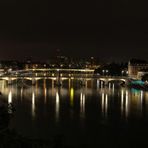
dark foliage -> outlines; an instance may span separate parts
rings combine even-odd
[[[105,65],[95,70],[95,73],[97,73],[101,75],[108,76],[115,76],[126,75],[126,73],[122,74],[122,70],[127,69],[127,64],[122,64],[110,63],[112,64]]]

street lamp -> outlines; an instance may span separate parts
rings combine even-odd
[[[106,70],[106,74],[107,76],[109,71],[107,70]]]
[[[124,73],[124,70],[122,70],[122,77]]]

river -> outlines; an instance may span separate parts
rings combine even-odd
[[[69,79],[64,81],[61,87],[54,86],[54,80],[38,80],[33,87],[29,81],[25,81],[25,83],[16,83],[12,85],[8,85],[4,80],[0,80],[0,90],[2,93],[0,99],[9,103],[11,103],[15,106],[16,110],[12,119],[11,120],[9,128],[14,130],[21,135],[31,138],[45,139],[49,139],[56,136],[60,136],[64,145],[77,147],[81,146],[90,147],[110,145],[116,147],[142,144],[147,141],[144,135],[148,133],[148,92],[119,86],[118,84],[113,82],[105,86],[99,81],[95,79],[91,79],[82,87],[77,79]]]

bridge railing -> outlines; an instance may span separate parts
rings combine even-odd
[[[100,79],[98,78],[111,79],[128,79],[128,77],[126,76],[105,76],[94,74],[69,74],[61,73],[60,76],[62,77],[71,78],[71,77],[78,78],[94,78],[98,79],[96,78]],[[18,75],[11,74],[13,75],[9,74],[8,74],[0,76],[0,78],[7,77],[21,78],[24,77],[58,77],[59,75],[60,74],[53,74],[49,73],[51,74],[39,73],[33,73],[31,74],[16,74]]]

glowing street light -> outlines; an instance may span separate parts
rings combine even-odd
[[[124,71],[123,69],[121,72],[123,77]]]
[[[109,70],[106,70],[106,75],[108,75]]]

